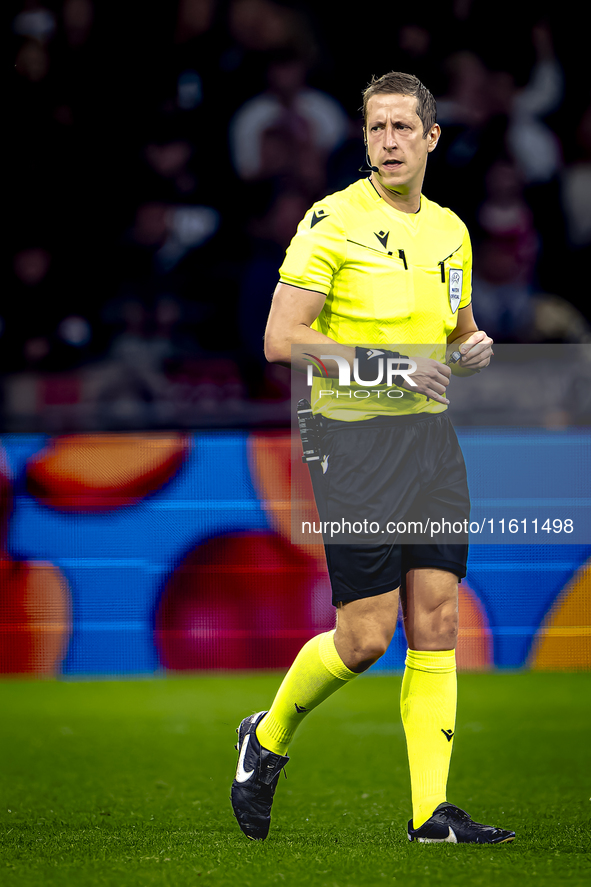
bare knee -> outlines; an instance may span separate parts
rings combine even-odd
[[[340,604],[337,609],[337,626],[334,638],[336,649],[343,662],[350,670],[358,673],[366,670],[386,652],[395,630],[399,601],[398,588],[393,591]]]
[[[433,568],[412,570],[407,574],[406,593],[403,600],[404,622],[408,644],[411,649],[427,651],[450,650],[456,648],[458,632],[458,580],[454,573]]]
[[[345,665],[353,672],[360,673],[366,670],[378,660],[385,653],[392,638],[384,635],[374,636],[357,636],[339,637],[338,628],[335,637],[335,645],[338,652]]]
[[[426,651],[449,650],[456,648],[458,635],[458,611],[456,601],[445,601],[432,610],[423,610],[421,617],[415,621],[413,636],[413,648]]]

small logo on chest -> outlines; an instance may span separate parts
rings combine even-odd
[[[379,232],[373,232],[385,250],[387,249],[387,245],[389,234],[389,232],[384,232],[383,230]]]

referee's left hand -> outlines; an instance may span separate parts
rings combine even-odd
[[[493,343],[493,339],[486,334],[482,329],[475,332],[463,343],[458,348],[462,356],[459,362],[459,366],[463,368],[474,372],[478,372],[489,365],[493,352],[492,347]]]

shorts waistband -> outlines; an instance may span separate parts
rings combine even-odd
[[[437,420],[443,417],[446,421],[448,420],[447,411],[443,411],[439,413],[425,413],[383,416],[349,422],[325,417],[321,415],[321,427],[324,432],[359,429],[398,427],[406,425],[410,425]]]

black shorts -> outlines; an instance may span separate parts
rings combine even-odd
[[[454,574],[460,579],[465,577],[468,552],[468,544],[428,544],[356,545],[326,545],[325,550],[331,585],[333,605],[383,594],[400,587],[404,592],[406,575],[411,569],[424,568],[440,569]]]
[[[409,570],[421,567],[443,569],[463,578],[466,574],[469,511],[470,507],[465,465],[456,435],[446,413],[381,418],[349,423],[323,419],[322,451],[327,469],[320,486],[323,501],[318,503],[319,511],[332,527],[355,528],[356,523],[377,531],[363,534],[362,540],[350,531],[331,536],[325,531],[325,548],[334,604],[381,594],[403,585]],[[433,533],[436,525],[442,525],[443,532]],[[446,533],[445,528],[457,530]]]

